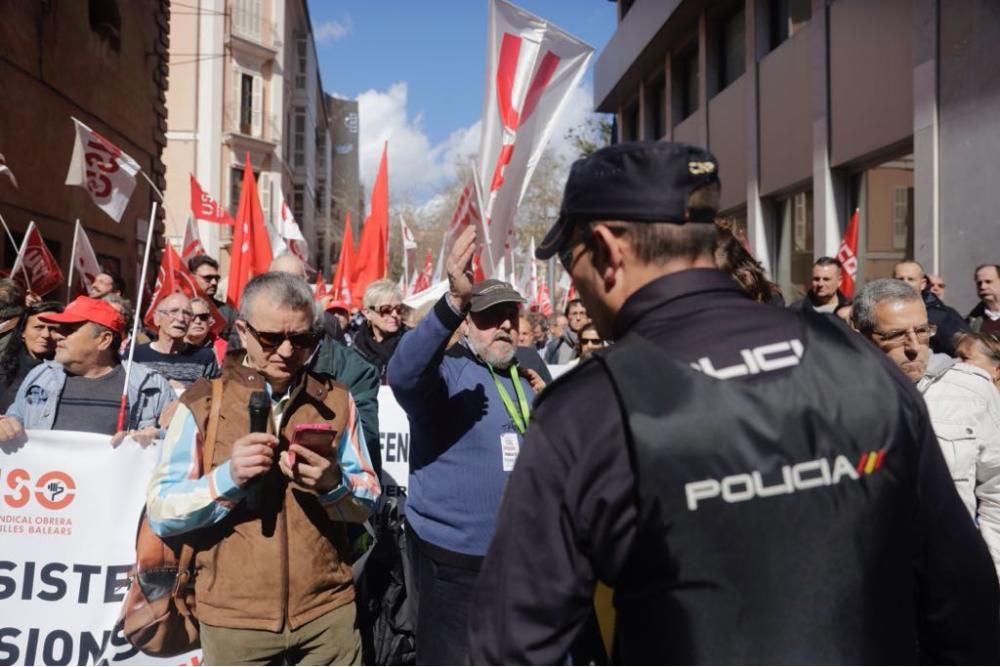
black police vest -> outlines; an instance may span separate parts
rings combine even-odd
[[[753,382],[713,379],[672,358],[646,340],[632,335],[600,356],[617,390],[637,485],[638,540],[615,592],[616,619],[615,663],[891,663],[916,660],[914,570],[915,458],[898,391],[869,344],[821,314],[803,314],[802,355],[799,364],[782,372],[758,375]],[[770,359],[766,346],[747,352],[760,368]]]

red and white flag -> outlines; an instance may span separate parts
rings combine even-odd
[[[185,263],[195,256],[200,255],[206,255],[207,253],[203,245],[200,240],[196,222],[193,216],[189,215],[186,222],[185,234],[182,247],[181,258]]]
[[[314,290],[314,299],[318,301],[323,299],[329,293],[323,277],[322,271],[317,271],[316,278],[316,282]]]
[[[0,153],[0,175],[2,175],[9,179],[10,182],[15,189],[19,188],[17,180],[12,172],[7,165],[4,157],[2,153]]]
[[[64,277],[58,262],[49,250],[34,222],[31,221],[26,232],[11,270],[11,278],[20,283],[26,290],[41,296],[45,296],[63,283]]]
[[[76,134],[74,148],[65,183],[86,188],[95,204],[117,222],[119,223],[134,190],[140,167],[136,161],[108,140],[73,117]]]
[[[306,240],[291,210],[283,196],[282,195],[279,210],[279,217],[277,229],[278,239],[271,244],[275,246],[274,252],[275,256],[287,249],[301,259],[304,263],[308,263],[309,252]]]
[[[190,205],[192,216],[196,219],[216,223],[234,225],[235,221],[222,206],[205,191],[192,173],[190,177]]]
[[[838,250],[837,259],[840,263],[842,268],[842,274],[841,293],[849,299],[853,298],[858,265],[857,256],[859,217],[859,209],[855,209],[850,219],[849,224]]]
[[[200,297],[207,302],[211,320],[210,331],[218,337],[225,324],[225,319],[211,298],[207,297],[200,288],[198,283],[172,245],[167,242],[161,261],[156,283],[143,322],[149,330],[156,330],[154,316],[159,305],[166,297],[176,292],[182,292],[189,298]]]
[[[553,311],[549,289],[544,274],[536,274],[536,291],[531,297],[530,310],[542,313],[546,317],[550,317]]]
[[[71,272],[75,279],[73,284],[68,285],[71,298],[74,287],[78,288],[78,293],[87,294],[96,277],[102,271],[86,232],[77,219],[74,234],[74,242],[70,260],[72,268]]]
[[[426,252],[424,267],[419,272],[415,273],[409,292],[412,296],[427,289],[431,286],[434,269],[434,260],[430,248]]]
[[[489,229],[490,268],[500,267],[513,246],[515,213],[553,128],[555,120],[581,78],[593,53],[593,48],[546,21],[503,0],[490,0],[489,15],[486,92],[484,96],[478,170],[484,199],[483,206]]]

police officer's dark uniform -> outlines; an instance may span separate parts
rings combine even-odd
[[[990,557],[957,497],[920,398],[909,381],[868,344],[829,318],[756,304],[727,275],[712,269],[689,269],[653,280],[630,296],[614,321],[616,345],[550,386],[538,401],[518,464],[508,484],[494,540],[481,573],[470,623],[473,662],[559,664],[589,613],[596,579],[614,587],[617,613],[614,660],[626,663],[767,663],[996,662],[998,658],[998,591]],[[573,165],[558,226],[598,220],[683,221],[689,191],[716,179],[703,166],[715,160],[701,149],[661,142],[615,145]],[[544,258],[559,250],[554,229],[538,253]]]

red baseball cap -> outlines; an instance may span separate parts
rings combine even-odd
[[[64,309],[63,313],[47,313],[38,316],[42,321],[60,324],[73,324],[85,322],[90,322],[104,326],[123,337],[125,336],[125,323],[121,313],[106,301],[85,296],[79,296]]]
[[[344,301],[331,301],[325,308],[326,311],[339,310],[345,311],[348,315],[351,313],[351,309],[350,304]]]

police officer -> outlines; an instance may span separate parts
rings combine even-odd
[[[472,663],[560,664],[589,614],[597,581],[613,587],[616,613],[613,660],[626,663],[771,663],[998,662],[999,597],[990,557],[958,500],[920,398],[908,381],[864,341],[831,318],[756,304],[713,264],[719,186],[716,159],[704,150],[682,144],[645,142],[611,145],[572,165],[560,217],[536,253],[541,260],[558,253],[603,338],[618,341],[551,385],[537,403],[519,462],[507,485],[495,535],[474,593],[470,622]]]

